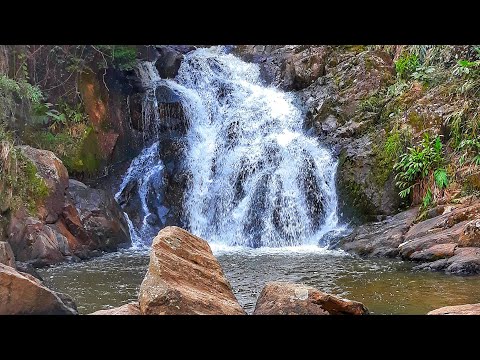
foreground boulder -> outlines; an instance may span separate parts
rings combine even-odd
[[[116,308],[104,310],[100,310],[90,314],[91,315],[141,315],[140,309],[138,303],[134,302],[131,303],[127,304],[126,304]]]
[[[41,284],[39,280],[28,274],[24,274],[17,271],[12,267],[0,264],[0,314],[21,314],[26,315],[30,314],[41,315],[74,315],[78,313],[68,297],[62,294],[57,294]],[[63,302],[62,298],[69,301]]]
[[[146,315],[209,314],[241,315],[245,313],[234,296],[231,286],[223,273],[221,266],[213,255],[208,243],[204,240],[180,228],[172,226],[162,229],[153,241],[151,251],[149,268],[140,288],[139,301],[141,312]]]
[[[269,282],[265,286],[260,294],[253,314],[256,315],[365,315],[369,313],[367,308],[363,304],[359,302],[343,299],[320,291],[310,286],[283,282]]]
[[[431,311],[426,315],[480,315],[480,303],[476,303],[478,304],[471,304],[452,306],[448,306],[437,309]]]

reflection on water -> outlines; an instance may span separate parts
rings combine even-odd
[[[480,276],[468,277],[461,277],[446,275],[442,273],[414,272],[410,270],[411,264],[393,260],[383,260],[361,259],[336,253],[326,253],[322,251],[273,252],[258,250],[215,251],[240,303],[250,314],[253,310],[257,297],[266,281],[283,280],[311,285],[323,291],[362,302],[375,314],[424,314],[433,309],[444,306],[480,302]],[[126,250],[76,264],[67,264],[39,270],[48,286],[55,290],[65,292],[74,298],[81,314],[118,306],[137,299],[138,290],[148,267],[148,251]]]

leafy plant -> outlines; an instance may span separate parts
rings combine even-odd
[[[397,74],[400,79],[408,79],[408,78],[416,69],[420,64],[417,55],[413,54],[407,54],[402,56],[395,62],[395,66]]]
[[[430,189],[428,189],[425,195],[422,200],[422,204],[423,208],[426,208],[431,204],[433,196],[432,197],[432,193]]]
[[[466,163],[467,161],[476,166],[480,166],[480,140],[477,138],[473,139],[465,139],[460,142],[458,149],[464,151],[460,159],[460,164],[462,165]],[[470,160],[466,159],[470,156]]]
[[[433,73],[435,72],[435,68],[432,66],[418,66],[415,70],[411,75],[412,78],[416,80],[420,81],[424,83],[429,84],[432,82],[433,78]]]
[[[399,161],[393,166],[397,173],[396,177],[397,181],[396,184],[400,190],[399,194],[402,198],[406,198],[412,191],[419,181],[427,177],[433,170],[437,185],[441,188],[448,186],[448,180],[446,171],[441,168],[443,161],[442,153],[443,145],[438,135],[433,139],[426,133],[420,146],[416,147],[408,147],[408,152],[401,155]]]

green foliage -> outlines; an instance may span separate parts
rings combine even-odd
[[[458,147],[459,151],[460,150],[464,152],[460,158],[460,164],[462,165],[468,162],[476,166],[480,166],[480,139],[476,138],[471,139],[465,139],[461,141]]]
[[[425,195],[422,200],[422,207],[425,208],[426,208],[431,204],[433,196],[432,197],[432,193],[430,189],[428,189]]]
[[[383,105],[383,96],[380,94],[375,94],[360,102],[359,106],[359,110],[363,112],[378,112],[381,108]]]
[[[432,66],[418,66],[415,70],[411,75],[411,78],[416,79],[414,80],[420,81],[428,85],[432,83],[433,79],[433,75],[436,69]]]
[[[408,79],[412,73],[416,70],[419,65],[419,63],[417,55],[413,54],[406,54],[402,56],[395,62],[396,73],[397,71],[397,76],[401,79]]]
[[[392,97],[397,97],[403,94],[404,92],[409,86],[404,80],[400,79],[398,79],[395,83],[389,86],[387,90],[387,96]]]
[[[123,45],[98,45],[97,48],[105,54],[106,54],[109,59],[115,68],[122,70],[132,70],[136,63],[136,58],[137,52],[135,46]],[[101,63],[100,62],[100,66],[104,67],[106,65]]]
[[[447,187],[449,182],[448,179],[447,173],[445,169],[436,169],[434,172],[434,179],[437,186],[441,189],[445,188]]]
[[[399,160],[394,166],[394,168],[397,172],[396,178],[397,180],[396,184],[400,190],[399,195],[403,198],[408,196],[418,181],[426,177],[433,170],[438,170],[443,164],[443,155],[442,153],[443,145],[438,135],[433,139],[426,133],[420,147],[408,147],[408,152],[401,155]],[[448,179],[443,179],[443,172],[438,172],[442,184],[448,184]],[[444,175],[446,176],[446,171]]]
[[[43,178],[38,175],[35,165],[21,153],[21,151],[15,148],[10,135],[4,131],[3,127],[0,125],[0,208],[5,209],[10,209],[15,211],[24,205],[32,215],[38,206],[49,194],[49,190]]]

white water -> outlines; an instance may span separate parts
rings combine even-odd
[[[197,49],[186,55],[175,80],[159,80],[152,65],[142,65],[139,72],[145,84],[149,84],[153,91],[158,84],[166,85],[179,96],[189,126],[186,136],[185,160],[191,179],[184,201],[184,210],[190,231],[214,244],[224,246],[269,247],[280,247],[317,245],[326,233],[343,229],[338,223],[335,184],[336,162],[328,151],[321,146],[316,138],[307,136],[302,128],[303,115],[295,105],[293,95],[262,85],[258,65],[244,62],[230,54],[225,54],[221,48]],[[151,154],[148,149],[133,161],[122,185],[121,191],[131,176],[142,176],[146,179],[151,171],[141,166],[153,167]],[[159,121],[155,95],[144,103],[144,121]],[[142,229],[135,233],[141,237],[146,235],[144,227],[148,225],[144,218]],[[149,212],[145,205],[145,218]],[[152,241],[143,237],[143,241]]]

